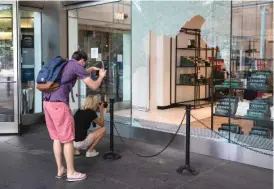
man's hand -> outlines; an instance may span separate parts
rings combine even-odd
[[[87,68],[86,71],[90,73],[90,72],[99,71],[100,69],[101,68],[93,67],[89,67],[91,68]]]
[[[102,78],[104,78],[106,74],[107,71],[103,69],[100,69],[99,73],[99,77]]]
[[[99,88],[106,74],[106,70],[102,69],[99,69],[99,78],[96,80],[95,81],[90,78],[92,77],[87,77],[84,79],[83,80],[84,83],[91,89],[95,90]]]

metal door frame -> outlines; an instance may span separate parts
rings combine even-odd
[[[24,11],[31,12],[40,14],[39,17],[40,20],[39,25],[35,25],[34,28],[34,36],[36,32],[35,28],[39,30],[38,33],[40,33],[40,37],[35,39],[34,46],[34,70],[35,78],[37,73],[37,69],[40,70],[42,66],[42,56],[43,55],[42,48],[42,9],[25,6],[20,5],[20,1],[19,3],[18,14],[18,39],[19,37],[18,46],[18,71],[19,69],[18,77],[21,78],[21,73],[22,67],[21,62],[22,62],[21,58],[22,54],[21,55],[22,50],[21,45],[21,12]],[[22,95],[22,83],[21,79],[19,79],[18,86],[19,92],[20,90],[20,95],[18,99],[19,105],[18,104],[19,116],[19,134],[20,132],[20,127],[23,125],[28,125],[36,123],[39,120],[41,120],[41,116],[43,116],[43,111],[42,94],[41,97],[36,95],[35,92],[35,88],[34,89],[34,99],[33,103],[34,113],[30,114],[23,114],[22,112],[23,108],[22,106],[23,102]],[[39,111],[37,112],[35,108],[36,108],[36,99],[40,101],[41,103],[41,108],[42,106],[41,112]],[[39,45],[35,45],[37,41],[41,41]],[[41,64],[41,65],[36,65],[36,61],[40,62]],[[36,88],[36,83],[35,81],[35,86]],[[38,57],[35,56],[37,55]]]
[[[18,101],[20,96],[18,93],[20,85],[18,85],[19,71],[18,67],[19,63],[18,54],[19,41],[18,36],[19,36],[18,23],[19,16],[18,15],[18,2],[16,1],[2,1],[4,2],[0,2],[0,6],[3,5],[12,5],[12,25],[13,49],[13,63],[14,79],[13,81],[3,82],[4,83],[11,83],[14,85],[13,89],[14,101],[13,108],[14,121],[12,122],[0,122],[0,134],[19,134],[19,126],[20,122],[19,113],[19,105]]]

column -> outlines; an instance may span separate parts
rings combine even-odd
[[[77,11],[75,10],[70,10],[68,14],[68,40],[69,38],[68,45],[69,51],[68,58],[70,59],[72,55],[78,48],[78,26]],[[80,81],[77,81],[73,89],[73,91],[75,102],[72,101],[71,94],[70,97],[70,107],[72,111],[73,112],[79,108],[80,107],[80,103],[78,99],[75,94],[78,94],[79,84]]]
[[[157,92],[157,96],[156,94],[157,102],[157,106],[166,106],[170,105],[170,55],[170,40],[168,37],[164,36],[158,36],[157,39],[157,67],[156,71],[157,87],[156,86]]]
[[[148,111],[149,109],[149,45],[150,41],[149,34],[148,32],[146,37],[140,41],[136,40],[139,39],[137,35],[138,32],[134,27],[137,26],[133,24],[132,27],[133,27],[132,31],[132,104],[133,108],[143,111]],[[145,53],[140,53],[143,51],[139,49],[141,48],[145,48]]]
[[[41,26],[41,13],[39,12],[34,12],[34,53],[34,74],[35,80],[36,80],[38,73],[41,69],[42,65],[42,52],[41,41],[42,37]],[[35,100],[34,107],[34,113],[38,113],[42,112],[42,93],[38,90],[36,88],[37,84],[35,81],[35,87],[34,102]]]
[[[124,33],[123,36],[123,63],[122,61],[123,67],[123,101],[130,101],[130,82],[131,75],[130,77],[131,56],[131,34],[129,33]]]
[[[262,7],[261,12],[261,30],[260,45],[260,57],[262,60],[265,56],[265,32],[266,16],[266,7],[264,7],[266,6]]]

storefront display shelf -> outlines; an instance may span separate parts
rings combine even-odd
[[[221,117],[225,117],[233,119],[242,119],[246,120],[259,121],[269,121],[273,122],[274,119],[271,118],[267,119],[256,119],[244,116],[236,116],[238,115],[230,116],[215,114],[214,112],[213,116]]]
[[[176,103],[182,106],[189,105],[190,105],[195,108],[197,106],[203,106],[208,105],[210,104],[210,100],[208,99],[209,100],[205,99],[199,99],[201,100],[191,101],[180,102]]]
[[[214,59],[216,59],[215,48],[210,48],[202,42],[200,29],[182,28],[181,27],[180,34],[176,36],[175,47],[175,73],[173,77],[175,77],[175,91],[174,96],[175,100],[175,104],[181,105],[182,104],[188,104],[192,103],[195,108],[201,108],[201,105],[200,101],[203,99],[211,99],[211,90],[213,85],[212,81],[212,71],[214,67]],[[182,86],[188,86],[192,87],[193,91],[190,96],[192,97],[182,95],[178,95],[178,91],[180,94],[182,90]],[[186,38],[188,39],[188,44],[184,43],[179,43]],[[206,103],[202,103],[203,105],[211,102],[206,100]],[[172,51],[171,54],[171,61],[172,59]],[[186,69],[188,68],[195,68],[193,69]],[[188,77],[185,75],[191,75]],[[200,46],[203,45],[203,47]],[[203,51],[203,53],[200,52]],[[180,98],[177,97],[180,96]]]
[[[268,93],[273,93],[273,89],[268,89],[262,90],[264,89],[258,89],[243,87],[231,87],[227,86],[229,87],[221,86],[214,86],[215,89],[226,89],[241,90],[251,90],[259,92]]]
[[[175,84],[178,86],[206,86],[211,84],[195,84],[197,85],[193,84]]]
[[[211,66],[175,66],[178,68],[201,68],[199,67],[211,68]]]
[[[211,51],[211,48],[200,48],[196,47],[198,48],[192,48],[187,47],[183,48],[176,48],[179,50],[200,50]]]

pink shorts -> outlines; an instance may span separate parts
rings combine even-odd
[[[52,140],[58,140],[64,143],[70,142],[74,140],[75,132],[74,123],[74,119],[71,111],[68,105],[62,102],[50,102],[44,101],[44,110],[47,128],[50,136]]]

